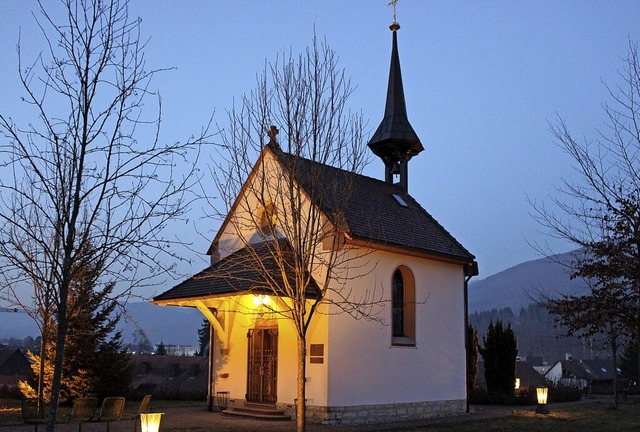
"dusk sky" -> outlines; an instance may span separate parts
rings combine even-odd
[[[610,101],[604,82],[613,88],[625,84],[618,74],[630,40],[640,40],[640,1],[443,1],[399,0],[397,10],[399,51],[409,119],[426,150],[409,163],[409,192],[478,259],[481,279],[539,255],[528,243],[549,241],[532,217],[527,198],[548,203],[563,179],[575,177],[570,160],[556,145],[546,122],[560,115],[578,137],[593,141],[604,127],[603,103]],[[371,134],[382,120],[390,57],[392,9],[387,0],[311,1],[137,1],[132,1],[131,14],[142,18],[142,36],[151,38],[145,51],[149,67],[176,67],[155,77],[151,87],[161,92],[163,103],[162,140],[182,140],[200,131],[212,114],[220,128],[226,125],[225,109],[253,88],[266,60],[274,60],[279,52],[300,52],[310,44],[314,31],[334,49],[356,88],[349,106],[364,113]],[[0,113],[12,116],[17,123],[29,121],[19,99],[23,92],[18,83],[16,46],[21,28],[23,55],[32,60],[42,48],[42,40],[30,11],[38,9],[33,1],[0,1],[0,5]],[[209,244],[198,235],[180,227],[182,235],[204,254]],[[383,179],[384,171],[381,161],[373,157],[364,174]],[[220,224],[216,221],[196,221],[211,240]],[[558,253],[571,249],[569,245],[554,241],[550,244]],[[206,263],[198,261],[186,274],[201,270]],[[51,10],[58,7],[56,2],[45,1]]]

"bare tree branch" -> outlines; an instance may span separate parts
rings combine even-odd
[[[38,23],[45,40],[45,49],[30,66],[23,68],[23,55],[19,47],[19,77],[26,94],[25,103],[33,110],[33,120],[25,127],[17,126],[6,113],[0,113],[0,131],[5,139],[0,148],[0,164],[4,169],[0,179],[0,248],[2,284],[12,298],[18,302],[17,289],[33,286],[36,313],[44,313],[42,323],[54,312],[57,326],[57,345],[52,396],[47,429],[53,431],[56,413],[67,316],[67,301],[74,268],[91,262],[101,268],[98,287],[114,283],[123,302],[138,289],[158,282],[158,276],[167,275],[182,258],[174,247],[179,241],[167,237],[165,229],[170,222],[182,219],[196,196],[189,191],[199,182],[196,168],[201,146],[209,136],[206,128],[201,135],[183,142],[165,144],[160,140],[161,98],[150,88],[152,77],[164,69],[149,68],[146,63],[139,19],[130,19],[127,1],[61,0],[67,21],[57,22],[41,2]],[[149,118],[142,112],[149,97],[157,99],[157,113]],[[91,253],[79,253],[89,248]]]
[[[590,287],[589,293],[579,296],[544,297],[542,301],[547,309],[571,332],[588,336],[600,332],[607,335],[614,359],[619,341],[626,337],[640,339],[640,133],[638,121],[640,106],[640,68],[637,43],[629,41],[628,54],[619,74],[624,85],[616,88],[607,87],[612,103],[603,105],[606,120],[604,130],[597,130],[597,138],[593,141],[577,139],[561,117],[550,123],[550,129],[558,144],[571,158],[579,178],[577,182],[564,181],[550,207],[531,201],[534,217],[552,236],[570,241],[581,251],[572,264],[571,276],[584,279]]]
[[[278,299],[275,306],[264,305],[265,312],[293,323],[298,337],[298,401],[305,401],[306,334],[316,314],[340,311],[358,319],[381,320],[377,314],[383,306],[381,292],[375,286],[363,294],[352,291],[348,282],[372,272],[376,265],[366,259],[368,250],[349,244],[349,228],[345,222],[344,213],[353,190],[353,177],[367,162],[363,115],[348,111],[347,101],[353,89],[343,70],[339,69],[335,52],[314,37],[311,46],[301,55],[282,54],[272,63],[267,63],[255,90],[229,111],[229,127],[221,133],[223,150],[211,171],[221,198],[214,208],[215,215],[224,220],[222,229],[214,241],[215,252],[230,266],[230,259],[237,257],[245,262],[232,262],[234,268],[251,269],[252,288],[256,294],[274,294]],[[297,414],[298,430],[304,430],[305,420],[304,404],[299,404]],[[243,284],[236,275],[230,274],[227,282]]]

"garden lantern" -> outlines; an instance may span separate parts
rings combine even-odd
[[[536,411],[537,414],[549,414],[549,410],[547,405],[548,389],[547,387],[537,387],[537,399],[538,405]]]
[[[141,432],[158,432],[160,426],[161,418],[164,413],[140,413],[141,425]]]

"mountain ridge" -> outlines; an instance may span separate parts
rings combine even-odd
[[[469,314],[508,307],[515,313],[535,302],[536,293],[543,291],[551,295],[564,294],[577,294],[586,287],[583,281],[570,279],[566,265],[573,257],[576,252],[568,252],[548,258],[541,258],[521,263],[479,280],[471,280],[469,287]],[[197,346],[198,341],[197,332],[204,318],[196,308],[164,307],[147,302],[133,302],[126,305],[126,309],[131,319],[123,317],[118,326],[127,344],[134,342],[134,334],[138,328],[142,328],[152,344]],[[35,337],[39,334],[35,325],[26,314],[16,313],[0,312],[0,339]]]
[[[576,251],[572,251],[548,257],[541,258],[524,262],[477,281],[471,280],[469,284],[469,313],[509,307],[516,313],[522,308],[541,299],[542,295],[556,296],[562,294],[577,294],[583,291],[586,286],[583,280],[577,279],[571,279],[567,265],[574,259]]]
[[[152,344],[158,344],[162,342],[166,345],[198,346],[198,336],[197,332],[203,320],[202,314],[196,308],[178,307],[163,307],[147,302],[131,302],[126,305],[127,314],[131,317],[122,317],[117,326],[117,330],[121,331],[126,344],[135,343],[134,334],[138,328],[142,329]],[[21,340],[28,337],[36,338],[39,334],[37,327],[30,317],[23,313],[5,312],[0,312],[0,340],[7,340],[12,338]]]

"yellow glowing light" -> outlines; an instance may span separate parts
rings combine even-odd
[[[547,405],[548,388],[544,387],[538,387],[537,390],[537,398],[538,404],[543,405]]]
[[[536,413],[538,414],[549,415],[549,409],[547,404],[548,388],[544,387],[537,387],[537,398],[538,404],[536,409]]]
[[[254,295],[253,300],[253,302],[256,307],[260,306],[264,306],[268,305],[270,301],[270,297],[267,295]]]
[[[520,378],[516,378],[515,383],[515,390],[519,390],[520,388]]]
[[[140,413],[141,425],[141,432],[158,432],[161,420],[161,418],[164,413]]]

